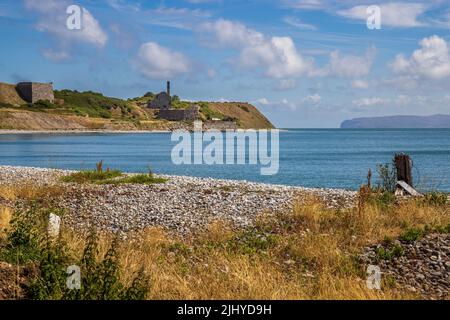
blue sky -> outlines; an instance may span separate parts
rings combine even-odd
[[[24,80],[54,82],[56,89],[94,90],[112,96],[127,98],[141,95],[148,91],[158,92],[163,90],[167,79],[172,80],[173,92],[187,100],[247,101],[256,105],[279,127],[338,127],[343,120],[356,117],[402,114],[424,115],[450,112],[450,1],[393,1],[265,0],[205,0],[141,1],[110,0],[98,1],[40,0],[1,0],[0,5],[0,30],[2,42],[0,53],[0,81],[13,83]],[[82,30],[69,30],[66,26],[68,5],[78,5],[82,10]],[[368,14],[366,10],[369,5],[379,5],[382,29],[369,30],[366,23]]]

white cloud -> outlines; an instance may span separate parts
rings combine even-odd
[[[135,67],[146,77],[150,79],[168,79],[189,73],[192,69],[190,60],[181,53],[173,51],[154,42],[148,42],[141,45],[140,49],[134,63]]]
[[[419,27],[427,24],[418,20],[421,15],[427,11],[427,5],[420,3],[406,3],[394,2],[390,3],[380,4],[381,14],[381,20],[382,26],[384,25],[394,27]],[[359,5],[348,9],[337,11],[338,15],[352,19],[362,20],[366,21],[368,16],[367,11],[367,5]]]
[[[318,104],[322,101],[322,97],[318,94],[313,94],[315,95],[308,95],[305,99],[304,97],[304,101],[310,103],[314,104]]]
[[[359,79],[355,79],[357,80],[353,80],[351,84],[352,88],[357,89],[367,89],[369,88],[369,84],[368,81]]]
[[[40,1],[25,0],[25,6],[28,10],[36,12],[39,16],[39,19],[36,25],[38,31],[47,33],[55,37],[58,41],[60,46],[67,47],[74,43],[87,43],[99,47],[104,47],[108,41],[108,36],[94,17],[86,8],[82,7],[82,21],[81,30],[69,30],[66,26],[66,21],[67,17],[66,8],[71,4],[65,1],[48,0],[44,2]]]
[[[285,0],[284,3],[285,6],[291,8],[297,9],[316,10],[320,10],[325,8],[326,4],[321,0]]]
[[[270,103],[268,99],[266,98],[260,98],[262,99],[258,99],[256,102],[257,104],[264,105],[269,105]]]
[[[63,50],[60,50],[60,51],[49,48],[48,49],[44,49],[42,52],[43,56],[48,59],[53,61],[58,62],[66,60],[70,58],[70,54],[67,52]]]
[[[260,44],[265,41],[263,34],[254,30],[249,28],[240,22],[236,22],[223,19],[212,22],[207,22],[201,25],[197,30],[205,33],[207,37],[204,42],[205,45],[216,47],[226,47],[241,48],[244,46],[251,46]]]
[[[205,19],[211,18],[211,14],[209,11],[198,9],[181,8],[173,7],[167,7],[161,6],[155,9],[145,11],[145,22],[154,25],[168,27],[185,30],[193,30],[199,25],[203,23]]]
[[[399,74],[414,76],[430,79],[438,80],[450,77],[450,55],[448,42],[436,35],[421,40],[420,42],[421,48],[414,51],[410,58],[407,58],[402,54],[397,55],[395,59],[391,64],[393,71]]]
[[[308,24],[303,22],[297,18],[291,17],[286,17],[282,20],[287,24],[300,29],[307,30],[316,31],[318,28],[315,26],[311,24]]]
[[[381,105],[385,104],[387,101],[381,98],[375,97],[371,98],[364,98],[353,100],[352,102],[355,106],[362,107],[368,107],[372,106]]]
[[[248,68],[263,68],[266,76],[277,79],[294,78],[307,73],[312,67],[311,62],[304,59],[297,49],[293,41],[290,37],[274,37],[268,38],[259,32],[249,28],[241,23],[221,19],[214,22],[208,22],[199,27],[199,32],[205,33],[210,38],[203,43],[219,47],[230,47],[239,50],[239,56],[236,62],[238,66]]]
[[[279,80],[276,86],[276,90],[281,90],[281,91],[285,90],[289,90],[294,88],[297,86],[297,82],[296,79],[283,79]]]
[[[366,76],[370,73],[376,52],[376,48],[369,48],[363,56],[353,55],[343,55],[339,50],[333,51],[330,55],[329,63],[323,68],[316,70],[314,70],[312,75],[319,76],[329,76],[336,75],[334,76],[353,78],[358,78]]]

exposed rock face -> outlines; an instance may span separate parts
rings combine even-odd
[[[49,101],[53,103],[54,99],[53,84],[51,83],[46,83],[26,82],[22,82],[17,84],[16,89],[19,94],[25,101],[30,103],[34,103],[40,100],[45,100]]]

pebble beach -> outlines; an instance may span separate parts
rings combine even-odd
[[[181,235],[200,230],[212,222],[218,220],[226,221],[237,227],[251,226],[260,214],[275,213],[291,209],[294,201],[313,195],[323,199],[329,207],[353,206],[357,192],[338,189],[318,189],[256,183],[246,181],[224,180],[179,176],[157,175],[166,179],[165,183],[147,185],[139,184],[114,185],[68,184],[59,182],[59,177],[73,172],[65,170],[23,167],[0,166],[0,185],[16,185],[20,183],[31,183],[41,185],[53,185],[63,184],[67,191],[58,200],[58,205],[67,210],[69,214],[63,218],[66,223],[77,228],[85,228],[90,223],[103,230],[115,232],[128,232],[156,226]]]

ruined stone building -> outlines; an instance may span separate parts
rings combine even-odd
[[[147,104],[148,108],[152,109],[159,110],[157,115],[159,119],[162,119],[172,121],[193,121],[199,118],[200,107],[196,105],[192,105],[186,109],[178,109],[172,108],[172,100],[170,92],[170,81],[167,81],[167,88],[166,92],[162,92],[156,95],[154,99]]]
[[[29,103],[34,103],[40,100],[45,100],[49,101],[53,103],[54,101],[53,83],[48,83],[26,82],[21,82],[16,85],[16,90],[22,99]]]
[[[154,99],[148,104],[148,107],[152,109],[170,109],[171,105],[170,85],[170,81],[168,81],[167,84],[167,88],[166,92],[162,92],[156,95]]]

